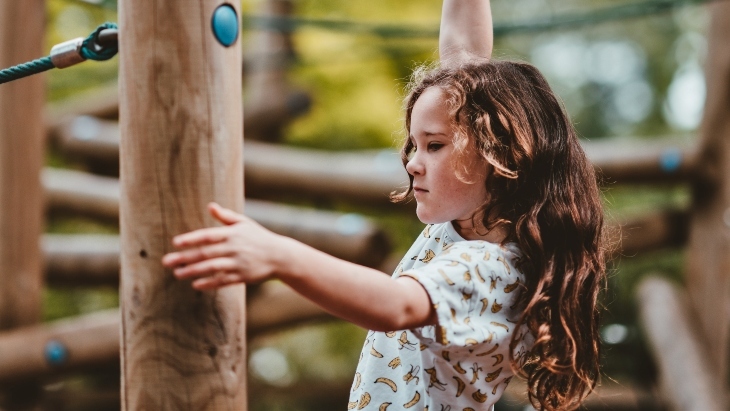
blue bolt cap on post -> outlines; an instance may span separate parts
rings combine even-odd
[[[660,166],[663,172],[668,173],[674,173],[679,169],[682,164],[682,152],[677,148],[668,148],[661,154],[660,159]]]
[[[225,4],[218,7],[213,14],[212,23],[212,28],[216,38],[222,45],[228,47],[234,44],[238,38],[239,28],[238,16],[234,8],[229,4]]]
[[[68,351],[65,345],[60,342],[56,340],[51,340],[46,343],[44,350],[45,357],[47,362],[52,365],[55,366],[61,365],[65,363],[68,357]]]

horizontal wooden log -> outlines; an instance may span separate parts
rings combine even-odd
[[[260,285],[248,299],[247,310],[247,320],[249,336],[254,337],[258,335],[288,328],[297,325],[305,324],[317,321],[330,320],[335,318],[320,307],[294,291],[289,287],[277,281],[269,281]]]
[[[357,215],[333,213],[280,205],[256,200],[247,200],[246,214],[273,231],[289,236],[340,258],[374,267],[383,267],[383,262],[389,249],[385,235],[366,219]],[[118,284],[118,260],[119,246],[117,236],[101,236],[77,235],[73,236],[46,236],[44,240],[47,277],[51,283],[78,284]],[[119,184],[117,179],[68,170],[46,169],[43,175],[47,204],[50,209],[117,222],[118,218]],[[665,210],[622,222],[615,222],[609,228],[621,238],[618,250],[624,255],[683,245],[687,237],[688,214],[683,210]]]
[[[42,242],[44,252],[47,281],[52,284],[61,285],[95,285],[99,284],[116,285],[119,280],[119,238],[115,235],[44,235]],[[685,242],[687,233],[688,215],[685,211],[662,211],[637,218],[610,228],[615,231],[620,230],[621,240],[618,250],[621,254],[630,256],[639,253],[670,247],[677,247]],[[273,231],[294,233],[300,240],[314,244],[328,252],[342,256],[350,255],[347,244],[350,240],[344,237],[334,238],[340,242],[334,244],[316,243],[324,237],[317,234],[318,226],[309,231],[301,229],[297,231],[277,221],[266,223]],[[298,209],[283,207],[284,212],[282,216],[271,214],[262,217],[284,221],[290,220],[285,213],[298,213]],[[383,260],[376,266],[386,272],[391,272],[398,261],[391,262]],[[248,201],[248,210],[253,209],[257,201]],[[356,247],[368,248],[370,246],[355,243]],[[365,258],[351,255],[352,260]],[[341,216],[339,218],[358,218]],[[274,311],[267,315],[276,315]],[[378,257],[374,261],[382,259]]]
[[[390,193],[407,185],[407,175],[396,152],[391,150],[343,152],[329,152],[272,145],[250,141],[245,144],[244,157],[246,191],[250,198],[275,198],[283,195],[310,198],[343,199],[362,204],[393,207],[388,197]],[[589,158],[595,166],[604,183],[679,182],[691,178],[696,156],[695,148],[685,141],[670,139],[652,141],[620,139],[614,140],[582,141],[583,145]],[[88,117],[76,118],[59,129],[59,145],[64,153],[113,168],[118,164],[119,131],[116,123]]]
[[[0,381],[21,380],[36,377],[52,375],[60,371],[70,372],[85,368],[92,368],[111,364],[119,359],[119,332],[120,326],[118,310],[111,310],[41,325],[20,328],[0,334],[0,351],[7,354],[0,356]]]
[[[41,241],[44,258],[46,281],[51,285],[74,286],[119,285],[120,274],[120,254],[121,246],[119,236],[115,235],[105,235],[86,234],[82,235],[44,235]]]
[[[246,214],[267,228],[277,233],[288,236],[342,259],[370,266],[379,266],[390,250],[390,246],[384,233],[369,220],[357,214],[347,214],[309,209],[253,200],[247,200],[246,205]],[[52,211],[71,213],[117,222],[119,217],[119,198],[120,192],[119,181],[115,178],[98,176],[77,171],[49,168],[44,170],[42,177],[48,208]],[[68,250],[76,249],[75,244],[70,244]]]
[[[117,118],[119,98],[116,86],[114,90],[104,88],[97,92],[85,93],[48,108],[48,138],[72,158],[84,161],[96,172],[107,175],[119,175],[119,127],[117,121],[110,121]],[[274,127],[281,127],[297,117],[309,111],[312,102],[309,94],[303,91],[291,91],[284,98],[264,107],[246,107],[244,111],[244,136],[251,139],[266,140],[265,134]]]
[[[663,278],[651,276],[641,282],[637,291],[640,319],[657,365],[662,392],[672,410],[727,410],[724,382],[712,377],[707,351],[700,339],[700,335],[694,315],[687,298],[686,292]]]
[[[119,105],[119,85],[115,82],[107,85],[102,86],[90,91],[80,93],[56,103],[52,103],[46,106],[46,121],[49,133],[49,137],[54,137],[57,128],[78,116],[88,116],[97,117],[103,119],[118,119]]]
[[[100,312],[62,320],[56,322],[18,329],[0,334],[0,353],[7,353],[0,356],[0,382],[47,376],[81,370],[87,370],[119,363],[119,345],[120,315],[117,309]],[[334,318],[313,303],[296,293],[284,284],[276,282],[268,282],[261,285],[260,289],[247,304],[247,337],[253,338],[264,333],[312,321],[320,321]]]
[[[648,251],[671,247],[679,247],[686,243],[688,238],[689,212],[685,210],[659,210],[659,211],[618,223],[614,226],[610,226],[609,229],[620,233],[620,243],[618,249],[622,255],[629,256]]]
[[[581,139],[581,144],[588,158],[598,173],[601,184],[637,184],[662,182],[675,183],[693,178],[698,154],[696,144],[690,140],[673,137],[668,137],[657,139],[639,139],[621,138],[601,139],[590,141]]]

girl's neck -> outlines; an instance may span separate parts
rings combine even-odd
[[[475,227],[471,220],[453,220],[452,224],[455,230],[460,236],[466,240],[481,240],[496,244],[500,244],[507,237],[508,233],[506,226],[503,222],[499,224],[490,231],[487,231],[483,225],[479,224]]]

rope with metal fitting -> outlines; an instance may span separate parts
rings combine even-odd
[[[103,61],[108,60],[115,56],[118,51],[118,29],[116,24],[107,22],[99,26],[86,38],[80,37],[54,46],[51,50],[50,55],[30,62],[14,66],[0,71],[0,84],[9,82],[56,68],[60,69],[72,66],[87,60]]]

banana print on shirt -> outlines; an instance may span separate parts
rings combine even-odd
[[[499,245],[482,241],[466,241],[457,234],[450,222],[426,227],[396,269],[393,277],[408,276],[419,282],[429,294],[438,318],[438,325],[385,332],[369,332],[363,348],[347,408],[368,411],[393,409],[436,410],[490,410],[501,395],[513,374],[509,362],[509,342],[514,332],[521,338],[514,354],[516,359],[528,353],[532,343],[532,335],[525,329],[515,330],[513,319],[521,315],[519,298],[525,284],[524,259],[516,244]]]

